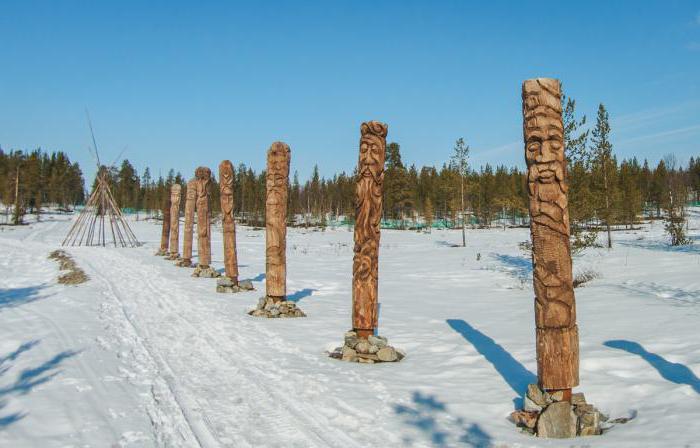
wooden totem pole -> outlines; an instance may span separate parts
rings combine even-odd
[[[238,285],[238,269],[236,249],[236,240],[234,210],[234,192],[233,188],[234,182],[233,176],[234,172],[232,163],[228,160],[223,160],[219,166],[220,200],[221,204],[224,252],[225,275],[234,285]]]
[[[211,262],[210,216],[209,213],[209,189],[211,181],[211,170],[206,167],[197,167],[195,174],[197,180],[196,199],[197,225],[198,237],[198,267],[203,268],[208,268]]]
[[[195,205],[197,197],[197,179],[192,179],[187,184],[186,192],[185,213],[182,259],[178,265],[185,267],[191,267],[192,263],[191,259],[192,257],[193,239],[194,221]]]
[[[356,222],[354,232],[354,243],[352,302],[353,306],[352,321],[353,328],[358,337],[366,338],[373,334],[377,327],[378,301],[378,254],[380,238],[380,221],[382,213],[382,196],[386,143],[388,125],[375,121],[371,121],[361,124],[361,133],[356,192]]]
[[[522,90],[525,155],[528,171],[527,176],[533,264],[533,281],[535,296],[536,344],[539,386],[546,391],[563,391],[564,400],[570,401],[571,389],[579,384],[579,356],[578,333],[573,285],[568,205],[567,201],[566,162],[564,151],[560,82],[554,79],[539,78],[524,81]]]
[[[181,184],[176,183],[171,186],[170,197],[170,239],[169,246],[170,254],[169,259],[177,259],[179,256],[178,249],[179,251],[179,216],[181,197]]]
[[[170,196],[168,196],[165,202],[162,210],[163,216],[162,229],[160,249],[156,254],[162,256],[168,255],[169,242],[170,226]]]
[[[267,153],[266,196],[266,296],[277,302],[285,300],[286,294],[286,226],[289,170],[290,164],[290,149],[288,145],[282,142],[274,142]]]

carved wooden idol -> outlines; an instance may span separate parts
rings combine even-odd
[[[165,201],[162,212],[163,214],[163,218],[161,240],[160,249],[157,253],[157,255],[168,255],[169,242],[170,226],[170,196],[169,194]]]
[[[193,245],[194,218],[196,198],[197,198],[197,179],[192,179],[187,184],[186,192],[185,213],[183,244],[183,249],[181,266],[191,266],[192,251]]]
[[[267,190],[266,203],[266,295],[277,301],[285,300],[286,292],[286,225],[289,169],[290,165],[290,149],[288,145],[282,142],[274,142],[268,151],[267,160],[266,186]]]
[[[196,169],[195,174],[197,180],[196,199],[197,224],[198,238],[198,265],[201,267],[208,267],[211,262],[210,218],[209,211],[209,189],[211,181],[211,170],[206,167],[200,167]]]
[[[570,395],[570,389],[579,384],[579,354],[575,302],[572,280],[572,266],[569,235],[569,218],[567,198],[566,163],[564,152],[560,83],[556,79],[539,78],[525,81],[522,90],[524,125],[525,155],[528,169],[527,176],[531,227],[536,327],[538,378],[541,388],[547,390],[564,390],[564,396]]]
[[[361,133],[356,194],[356,222],[354,232],[353,284],[352,291],[353,313],[352,318],[353,328],[359,337],[366,338],[374,333],[377,326],[378,300],[378,254],[380,238],[380,221],[382,213],[382,190],[383,186],[387,125],[376,121],[371,121],[361,124]]]
[[[234,211],[234,172],[232,163],[228,160],[220,162],[219,169],[220,197],[222,217],[224,252],[225,276],[229,278],[235,286],[238,284],[238,269],[236,249],[236,241]]]
[[[179,251],[179,214],[181,198],[181,184],[176,183],[171,186],[170,203],[171,203],[170,212],[170,240],[169,244],[170,250],[170,258],[174,259],[179,256],[178,249]]]

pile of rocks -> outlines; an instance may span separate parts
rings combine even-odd
[[[221,276],[217,281],[217,286],[216,291],[220,293],[237,293],[243,291],[250,291],[254,290],[253,283],[249,280],[243,280],[236,283],[230,278],[225,276]]]
[[[195,267],[191,260],[182,258],[181,258],[176,261],[175,266],[180,267],[191,268]]]
[[[256,309],[250,311],[248,314],[255,317],[280,318],[306,317],[305,313],[297,307],[295,303],[291,301],[281,300],[270,297],[261,297],[257,306]]]
[[[176,253],[168,253],[165,257],[166,260],[175,261],[180,259],[180,255]]]
[[[158,256],[164,256],[169,255],[169,252],[165,250],[161,249],[160,249],[153,255]]]
[[[372,335],[365,339],[358,336],[355,331],[350,331],[345,334],[344,345],[329,353],[330,357],[344,361],[364,363],[370,364],[384,362],[397,362],[402,360],[405,356],[405,354],[389,345],[385,337]]]
[[[220,273],[210,266],[205,266],[198,264],[195,268],[194,273],[193,271],[192,277],[213,278],[217,278],[221,276]]]
[[[524,399],[524,409],[511,413],[511,420],[525,432],[544,438],[571,438],[577,436],[599,435],[603,433],[602,423],[607,421],[608,417],[603,414],[592,405],[587,404],[583,393],[574,393],[571,397],[571,402],[563,401],[563,391],[552,393],[543,390],[536,384],[530,384]]]

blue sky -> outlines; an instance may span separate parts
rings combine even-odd
[[[568,93],[592,122],[599,101],[606,105],[612,118],[614,152],[619,156],[658,159],[673,151],[681,161],[700,154],[700,1],[613,2],[323,1],[195,2],[5,1],[0,4],[0,144],[4,150],[36,148],[66,151],[93,174],[84,108],[90,109],[102,158],[111,162],[127,144],[126,156],[142,171],[148,164],[156,175],[172,167],[189,176],[197,165],[215,167],[223,158],[263,169],[267,147],[275,140],[284,140],[292,147],[292,167],[305,179],[316,162],[323,175],[352,170],[357,159],[360,122],[374,118],[389,123],[389,141],[400,142],[405,163],[440,165],[449,158],[455,139],[463,136],[472,148],[471,165],[492,164],[523,165],[520,90],[522,80],[540,76],[561,78]]]

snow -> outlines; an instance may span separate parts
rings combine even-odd
[[[380,333],[409,355],[401,363],[372,365],[346,363],[328,358],[324,352],[339,345],[350,324],[352,233],[345,228],[324,231],[288,230],[288,292],[309,317],[283,320],[256,319],[246,315],[264,291],[264,231],[238,227],[238,254],[242,278],[252,278],[258,291],[231,295],[215,293],[215,280],[190,278],[190,271],[153,256],[160,239],[160,226],[152,221],[131,222],[144,246],[136,249],[67,248],[91,279],[80,286],[59,286],[57,264],[46,256],[59,246],[73,218],[56,215],[20,228],[0,227],[0,447],[349,447],[426,446],[515,447],[700,446],[700,341],[697,337],[700,306],[700,244],[679,250],[667,247],[661,223],[646,225],[640,230],[614,232],[615,249],[590,249],[574,259],[575,272],[594,271],[601,275],[576,291],[581,342],[581,390],[593,404],[613,417],[635,417],[628,424],[616,426],[603,436],[561,441],[536,439],[520,433],[507,419],[527,384],[535,379],[533,295],[529,257],[517,244],[530,238],[527,229],[468,230],[466,248],[450,246],[461,241],[460,231],[435,231],[431,234],[383,230],[380,257]],[[223,268],[220,229],[214,229],[213,265]],[[700,238],[700,213],[691,221],[691,237]]]

